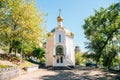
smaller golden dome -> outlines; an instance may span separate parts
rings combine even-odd
[[[60,22],[64,21],[63,20],[63,17],[61,15],[61,9],[59,9],[59,16],[57,17],[57,21]]]
[[[62,22],[63,21],[63,17],[59,16],[58,15],[57,20],[58,22]]]

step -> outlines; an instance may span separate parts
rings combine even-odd
[[[72,68],[67,66],[53,66],[55,67],[50,67],[47,69],[52,70],[72,70]]]

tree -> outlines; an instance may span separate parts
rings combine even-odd
[[[119,15],[120,11],[120,3],[116,3],[105,9],[101,7],[99,11],[95,10],[95,14],[94,15],[89,17],[90,18],[85,19],[85,24],[83,25],[85,36],[86,34],[86,38],[90,41],[88,42],[87,43],[87,48],[88,48],[95,53],[95,55],[94,60],[98,63],[100,63],[100,58],[102,57],[104,59],[103,62],[108,62],[106,66],[110,66],[110,65],[112,61],[112,59],[114,59],[117,55],[119,51],[120,46],[119,42],[120,42],[120,14]],[[111,55],[109,56],[112,56],[106,59],[107,56]],[[106,53],[106,48],[108,49]],[[107,48],[108,47],[110,48]],[[106,60],[108,61],[105,61]]]
[[[118,55],[118,57],[117,55],[113,61],[112,60],[112,65],[115,66],[116,65],[120,65],[120,55]]]
[[[45,59],[45,50],[43,48],[39,47],[37,48],[35,48],[32,53],[32,56],[36,57],[38,59],[42,62],[46,62],[44,61]]]
[[[43,31],[42,24],[44,23],[43,14],[41,10],[36,9],[35,4],[35,0],[1,0],[0,3],[0,41],[7,46],[9,46],[9,52],[10,54],[12,50],[15,49],[15,52],[17,48],[19,51],[21,46],[21,49],[23,45],[23,52],[26,53],[32,51],[33,47],[38,46],[36,45],[40,44],[38,43],[43,41],[44,33],[44,29]]]
[[[101,56],[103,57],[102,63],[103,61],[103,66],[107,67],[109,70],[110,66],[113,66],[113,63],[117,56],[118,56],[118,52],[119,50],[117,46],[110,46],[106,48],[108,49],[102,53],[105,53]]]
[[[75,64],[77,65],[81,65],[85,64],[86,59],[84,59],[86,58],[82,56],[84,55],[80,52],[76,52],[78,53],[75,53]]]

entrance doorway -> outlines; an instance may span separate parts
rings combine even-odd
[[[56,62],[59,63],[63,63],[63,56],[58,56]]]
[[[63,46],[59,45],[56,47],[56,59],[55,57],[56,61],[56,66],[64,66],[64,51]]]

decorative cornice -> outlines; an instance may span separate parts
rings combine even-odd
[[[46,35],[49,37],[54,35],[55,34],[51,32]]]
[[[71,31],[70,33],[66,33],[67,36],[74,37],[74,35]]]

